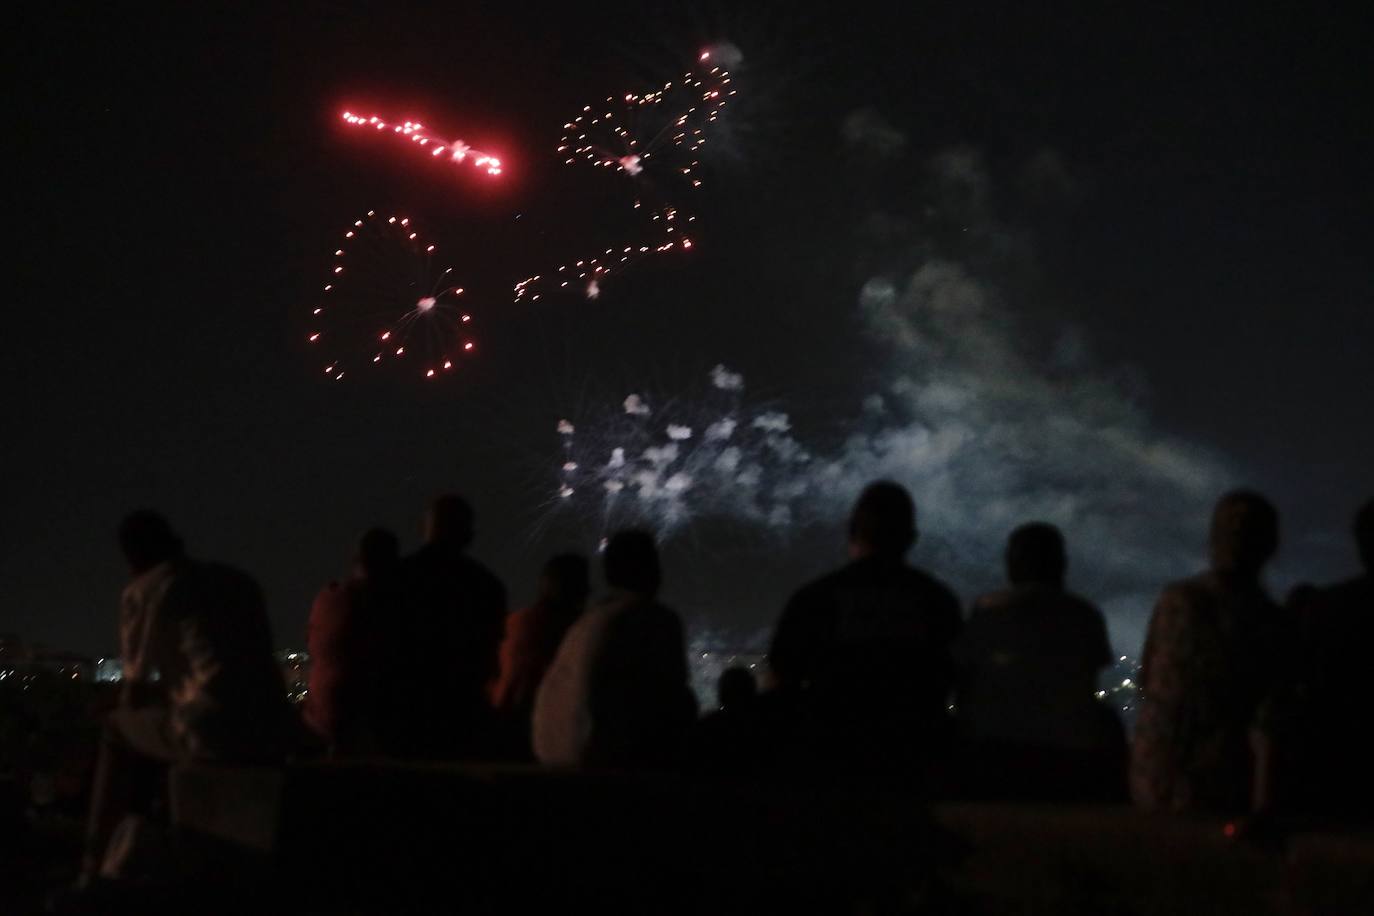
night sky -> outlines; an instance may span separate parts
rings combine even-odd
[[[892,457],[853,459],[919,426],[922,443],[957,424],[948,473],[911,472],[927,538],[914,555],[971,595],[998,582],[997,553],[1010,522],[1035,509],[1063,524],[1070,547],[1094,543],[1077,584],[1108,608],[1118,651],[1134,653],[1151,591],[1202,562],[1205,510],[1222,488],[1246,483],[1270,493],[1285,520],[1276,591],[1300,579],[1327,581],[1354,571],[1348,520],[1373,489],[1374,293],[1374,92],[1365,31],[1322,3],[1239,17],[1098,3],[1052,17],[1032,3],[847,5],[804,14],[794,5],[574,5],[554,16],[531,5],[296,4],[283,13],[208,5],[127,19],[118,10],[22,13],[7,112],[11,290],[3,340],[3,515],[0,519],[0,632],[101,655],[113,651],[116,599],[125,577],[112,534],[123,512],[146,505],[166,512],[195,554],[241,565],[263,582],[281,646],[300,645],[312,593],[345,570],[355,536],[371,524],[389,525],[413,548],[427,497],[449,489],[470,495],[479,513],[475,554],[506,578],[515,603],[530,599],[537,565],[555,549],[592,546],[603,532],[595,501],[558,503],[561,418],[573,418],[597,455],[596,430],[630,392],[692,412],[718,363],[745,376],[749,401],[788,413],[793,435],[820,456],[849,454],[832,493],[804,496],[796,525],[761,525],[726,513],[674,529],[667,541],[667,593],[700,639],[755,644],[792,588],[843,556],[843,509],[867,470],[893,471]],[[705,154],[693,253],[644,263],[592,302],[573,296],[514,306],[509,284],[623,232],[623,189],[554,153],[563,123],[592,100],[661,84],[720,41],[742,51],[733,102]],[[304,338],[336,235],[368,209],[409,213],[468,270],[480,356],[451,378],[325,378]],[[336,120],[344,107],[414,117],[506,159],[500,180],[443,168],[403,146],[348,133]],[[1047,453],[1084,411],[1098,418],[1069,435],[1078,464]],[[902,417],[864,415],[874,393],[904,402]],[[1079,495],[1065,468],[1100,481]],[[1062,499],[1036,501],[1047,479]]]

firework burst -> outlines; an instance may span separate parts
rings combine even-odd
[[[565,133],[557,150],[569,165],[583,162],[666,188],[677,186],[700,187],[698,152],[707,142],[706,127],[717,119],[734,92],[728,70],[711,63],[709,51],[701,55],[702,72],[685,72],[682,77],[646,94],[629,93],[584,107],[579,115],[564,125]]]
[[[824,475],[815,465],[812,454],[793,437],[789,417],[780,411],[745,405],[743,377],[719,365],[710,372],[711,390],[704,398],[656,404],[655,399],[632,393],[613,409],[575,424],[565,418],[556,425],[561,445],[554,507],[573,506],[583,516],[600,515],[603,532],[630,525],[648,528],[664,539],[696,519],[714,516],[748,519],[772,528],[790,525],[801,500]]]
[[[434,135],[419,121],[404,121],[398,124],[389,122],[377,116],[366,117],[346,110],[342,115],[343,121],[352,126],[401,137],[423,150],[432,158],[442,158],[457,165],[473,167],[493,177],[502,174],[502,165],[500,159],[490,154],[474,149],[461,140],[445,140]]]
[[[393,215],[384,217],[371,210],[348,229],[333,252],[331,268],[313,310],[308,342],[319,353],[324,375],[341,382],[351,370],[397,365],[428,379],[453,371],[461,358],[472,355],[476,345],[468,334],[471,317],[461,303],[465,290],[456,283],[454,267],[441,267],[435,262],[437,245],[423,238],[408,218]]]
[[[707,141],[707,127],[716,121],[735,91],[728,71],[712,62],[709,51],[700,56],[701,72],[685,72],[682,77],[646,94],[627,93],[587,107],[567,124],[558,148],[567,165],[587,164],[626,177],[633,191],[630,207],[638,215],[640,227],[635,243],[614,247],[524,279],[514,285],[514,300],[532,302],[553,291],[571,290],[593,300],[599,297],[609,276],[622,274],[645,257],[692,250],[691,225],[696,219],[680,205],[687,192],[701,186],[699,152]]]

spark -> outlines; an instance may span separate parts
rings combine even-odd
[[[323,287],[330,298],[328,311],[316,303],[311,314],[318,322],[308,341],[329,352],[325,372],[338,381],[353,364],[381,366],[415,351],[405,362],[425,378],[432,379],[442,371],[453,369],[460,355],[475,350],[472,340],[458,338],[458,328],[471,322],[472,315],[458,307],[458,298],[465,290],[452,282],[454,267],[439,268],[432,262],[437,246],[423,239],[409,217],[394,215],[382,216],[370,210],[365,218],[356,220],[332,256],[351,265],[346,273],[338,262],[331,267],[334,282]]]
[[[754,520],[775,531],[786,531],[826,485],[825,471],[813,458],[811,452],[793,437],[787,415],[743,402],[744,378],[722,365],[710,370],[710,389],[698,399],[670,399],[655,407],[639,393],[628,395],[619,406],[574,428],[566,420],[558,423],[562,454],[558,468],[558,493],[584,516],[599,518],[608,529],[628,524],[641,525],[665,538],[696,518],[713,515]]]
[[[588,165],[630,178],[636,188],[630,207],[643,220],[637,243],[604,249],[602,253],[523,280],[513,285],[514,301],[537,301],[549,288],[585,290],[586,299],[597,299],[604,290],[604,278],[623,273],[645,257],[692,250],[693,242],[679,233],[680,223],[691,223],[695,217],[682,210],[680,198],[701,187],[699,152],[707,141],[707,126],[715,121],[734,95],[728,70],[712,61],[709,49],[700,56],[701,72],[690,72],[649,92],[626,92],[583,107],[579,114],[564,123],[564,133],[556,150],[567,165]]]
[[[407,120],[395,125],[377,116],[365,117],[346,110],[342,115],[342,120],[349,125],[383,131],[388,130],[395,135],[402,137],[422,148],[427,148],[432,158],[447,155],[448,160],[459,165],[468,164],[492,176],[502,175],[502,162],[498,157],[475,149],[462,140],[445,140],[429,133],[427,128],[420,122]]]

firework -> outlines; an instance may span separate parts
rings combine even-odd
[[[397,365],[428,379],[454,371],[461,358],[472,355],[476,345],[468,334],[471,317],[462,304],[464,289],[456,283],[454,268],[436,264],[436,245],[422,237],[408,218],[370,211],[345,231],[333,253],[330,272],[313,309],[308,342],[319,355],[324,375],[342,381],[351,370]]]
[[[690,72],[646,94],[628,93],[585,108],[577,117],[567,123],[558,150],[567,165],[587,164],[632,179],[631,209],[638,215],[640,226],[635,243],[607,248],[594,255],[560,265],[557,269],[523,279],[514,286],[514,301],[537,301],[547,293],[568,289],[595,301],[600,295],[608,276],[622,274],[645,257],[692,250],[691,225],[696,219],[682,208],[681,199],[687,191],[701,186],[697,155],[707,141],[707,127],[716,120],[734,92],[728,71],[712,63],[709,51],[701,54],[702,73]]]
[[[652,215],[651,224],[661,237],[651,245],[643,243],[616,248],[607,248],[597,256],[561,265],[551,272],[528,277],[514,284],[514,301],[539,301],[548,291],[572,290],[593,301],[600,297],[603,283],[613,274],[622,274],[644,258],[679,251],[690,251],[694,244],[684,229],[695,220],[693,216],[680,216],[675,207]]]
[[[564,125],[565,133],[557,150],[569,165],[583,162],[649,183],[695,188],[700,186],[698,153],[707,141],[706,126],[715,121],[734,92],[728,70],[712,64],[709,51],[701,54],[702,73],[687,72],[681,77],[645,94],[629,93],[584,107],[579,115]]]
[[[405,139],[424,151],[433,158],[441,158],[459,165],[469,165],[492,176],[501,175],[502,165],[500,159],[490,154],[472,148],[462,140],[445,140],[434,135],[419,121],[404,121],[398,124],[389,122],[376,116],[365,117],[346,110],[342,115],[344,122],[353,126],[391,134]]]
[[[600,514],[606,531],[625,525],[646,527],[665,538],[693,520],[711,516],[742,518],[775,528],[793,523],[801,499],[824,479],[824,469],[816,467],[812,454],[793,437],[787,414],[743,403],[744,378],[720,365],[710,373],[711,391],[696,399],[656,404],[654,399],[634,392],[601,416],[576,424],[561,419],[557,428],[562,446],[555,506],[575,505],[580,514]]]

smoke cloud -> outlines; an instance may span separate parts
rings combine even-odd
[[[788,539],[812,524],[833,524],[867,482],[890,478],[911,489],[918,507],[919,560],[968,596],[1001,583],[1003,540],[1014,527],[1031,520],[1049,521],[1064,530],[1070,554],[1070,584],[1105,610],[1119,650],[1135,654],[1154,598],[1163,584],[1196,568],[1203,556],[1202,534],[1211,503],[1236,477],[1222,457],[1159,431],[1141,405],[1131,373],[1097,364],[1084,331],[1067,323],[1054,334],[1048,313],[1019,300],[991,268],[1002,255],[1025,261],[1027,240],[994,219],[993,185],[977,151],[958,147],[928,159],[929,199],[947,222],[959,225],[962,250],[911,230],[906,267],[873,274],[862,283],[853,306],[880,383],[856,397],[854,416],[836,440],[819,445],[797,439],[792,418],[774,405],[750,405],[743,375],[719,364],[710,370],[700,389],[671,398],[633,393],[599,419],[577,424],[575,474],[565,474],[564,487],[598,500],[607,526],[637,523],[669,539],[695,520],[721,516]],[[861,127],[868,143],[891,127],[853,118],[845,127],[847,137]],[[1043,152],[1034,168],[1048,170]]]

